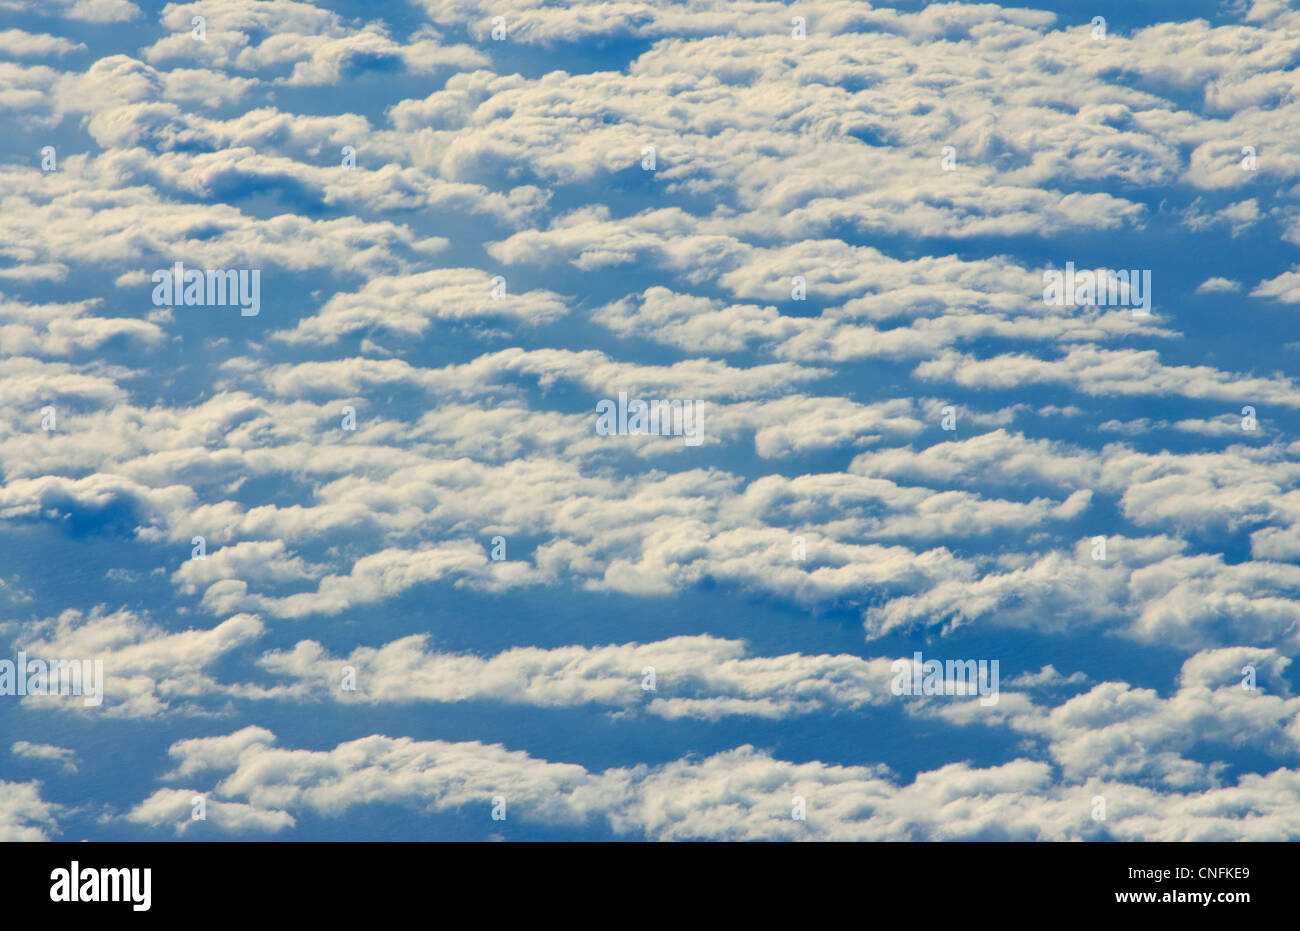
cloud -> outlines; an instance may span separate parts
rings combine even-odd
[[[232,617],[209,630],[164,631],[128,609],[107,614],[99,609],[86,613],[70,609],[57,617],[23,625],[22,633],[14,640],[15,648],[35,657],[103,661],[103,706],[84,707],[81,697],[27,696],[22,701],[33,706],[56,706],[90,715],[114,717],[153,717],[217,689],[209,670],[218,659],[261,635],[264,628],[259,618],[247,614]]]
[[[400,337],[422,336],[433,321],[452,323],[483,318],[508,320],[533,325],[550,322],[567,312],[561,296],[547,291],[532,291],[514,295],[506,291],[499,298],[493,296],[495,283],[491,275],[471,269],[441,269],[403,277],[382,276],[370,279],[359,294],[335,294],[316,316],[300,320],[295,329],[278,334],[286,342],[319,345],[335,342],[341,337],[359,331],[381,331]]]
[[[1056,359],[1040,359],[1022,354],[1006,354],[985,360],[950,352],[916,366],[916,375],[923,380],[947,380],[969,388],[998,389],[1045,383],[1063,383],[1088,395],[1153,396],[1179,395],[1190,398],[1235,401],[1243,396],[1267,403],[1293,407],[1300,406],[1300,391],[1291,379],[1281,376],[1271,378],[1251,377],[1221,371],[1209,366],[1164,365],[1155,350],[1104,350],[1092,345],[1072,349]]]
[[[396,68],[413,73],[426,73],[441,68],[466,68],[486,63],[485,55],[465,45],[445,46],[437,32],[430,28],[420,29],[407,44],[392,41],[382,23],[367,23],[359,29],[347,27],[336,13],[294,0],[222,0],[217,4],[167,4],[160,21],[172,33],[142,51],[149,61],[156,64],[178,59],[245,71],[277,70],[293,65],[289,75],[276,80],[292,86],[333,85],[359,71],[374,70],[386,72]],[[192,30],[192,15],[198,10],[205,14],[204,37],[196,40]]]
[[[70,749],[48,744],[36,744],[23,740],[12,743],[11,752],[17,758],[42,761],[57,765],[64,773],[75,773],[78,769],[78,757],[76,751]]]
[[[42,799],[40,792],[40,783],[0,781],[0,841],[9,842],[19,841],[26,842],[46,841],[50,839],[51,832],[57,832],[58,826],[56,819],[61,807]]]
[[[1240,290],[1240,283],[1223,277],[1212,277],[1205,280],[1197,289],[1197,293],[1210,293],[1235,292]]]
[[[1046,10],[953,2],[900,11],[843,0],[568,3],[419,0],[402,17],[374,8],[357,17],[298,0],[207,0],[143,12],[124,0],[0,0],[31,23],[0,33],[0,103],[14,118],[0,181],[0,548],[15,555],[0,585],[17,614],[0,629],[16,648],[104,660],[109,692],[101,709],[27,696],[18,717],[65,709],[94,728],[95,742],[14,734],[14,765],[97,768],[99,744],[121,747],[129,807],[65,795],[68,778],[2,787],[0,833],[57,837],[62,805],[106,812],[98,833],[291,837],[323,816],[372,837],[371,802],[473,818],[503,793],[526,831],[662,839],[1277,839],[1298,837],[1295,708],[1285,659],[1296,650],[1300,501],[1295,384],[1274,335],[1188,296],[1238,294],[1293,304],[1300,274],[1280,243],[1300,242],[1295,65],[1300,21],[1289,3],[1255,0],[1206,19],[1142,15],[1093,42],[1086,22]],[[920,635],[946,655],[1002,654],[1000,703],[901,699],[886,690],[892,651]],[[258,320],[152,305],[150,273],[180,260],[192,268],[257,268],[268,291]],[[1041,269],[1066,262],[1155,266],[1156,313],[1043,304]],[[597,434],[595,403],[620,395],[702,401],[704,439]],[[498,620],[524,602],[566,626],[539,639],[511,624],[447,626],[420,606],[448,595]],[[319,714],[327,740],[280,746],[266,721]],[[501,745],[491,720],[511,707],[545,726]],[[424,703],[457,704],[455,739],[425,727]],[[918,742],[924,769],[893,772],[899,732]],[[173,746],[166,788],[150,784],[160,726]],[[575,721],[598,718],[612,738],[598,749]],[[562,754],[534,738],[551,731],[581,735]],[[357,691],[339,689],[341,666],[357,668]],[[191,818],[195,795],[208,800],[208,826]],[[790,818],[795,795],[808,800],[808,822]]]
[[[172,755],[186,761],[201,753],[204,769],[220,777],[210,794],[245,806],[261,814],[302,812],[335,819],[362,805],[385,803],[425,812],[480,808],[485,821],[495,799],[505,799],[507,818],[560,827],[605,820],[615,834],[658,840],[959,840],[982,839],[1069,840],[1158,836],[1162,839],[1286,839],[1297,835],[1294,808],[1300,780],[1293,770],[1280,769],[1267,776],[1244,775],[1235,787],[1168,793],[1112,778],[1090,776],[1080,782],[1054,784],[1050,764],[1021,759],[985,769],[957,763],[920,773],[907,785],[894,780],[884,766],[833,766],[820,762],[788,763],[747,745],[702,758],[597,772],[480,742],[418,741],[374,735],[319,751],[280,749],[264,739],[212,752],[201,738],[172,746]],[[1091,820],[1094,795],[1108,798],[1105,826]],[[161,806],[152,800],[132,812],[137,821]],[[791,818],[798,798],[805,800],[807,820]],[[181,813],[174,802],[170,820]]]
[[[208,824],[225,833],[236,836],[244,836],[255,833],[274,834],[294,827],[295,819],[286,812],[260,809],[244,803],[214,799],[209,801],[202,794],[192,790],[172,789],[159,789],[135,806],[122,817],[124,821],[156,828],[173,827],[177,836],[182,836],[203,824]],[[202,819],[194,818],[198,798],[203,798]]]
[[[20,29],[0,30],[0,48],[9,54],[18,57],[57,55],[61,56],[73,51],[82,50],[86,48],[84,43],[70,41],[53,35],[28,33]]]
[[[267,653],[258,662],[272,673],[293,678],[306,689],[289,688],[312,697],[375,703],[489,701],[554,708],[591,704],[673,718],[693,717],[712,719],[734,714],[776,719],[830,708],[852,710],[890,699],[885,683],[891,669],[890,660],[793,654],[767,657],[751,656],[743,643],[705,636],[596,647],[514,648],[486,659],[429,650],[427,635],[413,635],[375,648],[359,647],[346,657],[333,657],[314,641],[300,641],[292,650]],[[355,692],[341,689],[343,667],[355,670]]]
[[[1267,297],[1286,303],[1300,303],[1300,268],[1293,269],[1273,278],[1261,281],[1251,293],[1251,297]]]
[[[34,13],[91,23],[112,23],[129,21],[141,15],[141,9],[128,0],[0,0],[0,9]]]

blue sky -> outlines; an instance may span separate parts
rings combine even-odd
[[[79,696],[0,695],[0,839],[923,840],[1274,840],[1300,837],[1300,708],[1291,661],[1300,637],[1300,428],[1294,319],[1300,298],[1300,108],[1294,94],[1300,11],[1288,2],[938,4],[835,2],[574,3],[0,0],[0,498],[0,655],[103,661],[104,703],[87,708]],[[154,304],[152,274],[174,266],[259,271],[261,310]],[[1150,272],[1152,309],[1043,302],[1043,271],[1067,266]],[[702,437],[597,434],[596,403],[620,396],[702,402]],[[998,665],[998,697],[896,694],[896,673],[915,655]]]

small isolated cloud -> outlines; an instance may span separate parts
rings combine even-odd
[[[10,749],[14,756],[23,759],[43,761],[56,764],[65,772],[71,773],[77,771],[78,767],[77,753],[70,749],[47,744],[36,744],[25,741],[16,741]]]
[[[1222,277],[1211,277],[1200,284],[1196,289],[1197,293],[1215,293],[1236,292],[1241,290],[1241,284],[1237,281]]]

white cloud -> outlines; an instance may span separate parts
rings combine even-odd
[[[39,782],[20,782],[0,781],[0,841],[9,842],[19,841],[32,842],[49,840],[51,833],[58,830],[56,816],[61,808],[41,798]]]
[[[57,765],[61,771],[68,773],[75,773],[78,769],[78,760],[77,753],[71,749],[48,744],[37,744],[22,740],[13,743],[11,747],[12,754],[21,759],[25,759],[42,761]]]

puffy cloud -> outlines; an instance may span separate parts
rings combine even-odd
[[[422,335],[432,321],[450,323],[479,319],[506,319],[526,324],[538,324],[552,321],[567,312],[560,295],[545,291],[532,291],[514,295],[506,289],[500,297],[494,297],[495,280],[487,274],[471,269],[440,269],[404,277],[378,277],[370,279],[360,293],[335,295],[327,301],[316,316],[300,320],[296,328],[278,335],[287,342],[317,345],[333,343],[341,337],[362,330],[370,332],[378,330],[406,337]]]
[[[1262,282],[1251,292],[1251,296],[1272,298],[1285,303],[1300,303],[1300,269],[1294,269]]]
[[[28,842],[49,840],[52,832],[57,832],[58,825],[56,820],[60,807],[41,798],[40,783],[0,781],[0,840],[7,842],[21,841]]]
[[[129,21],[141,15],[142,10],[129,0],[0,0],[0,9],[36,13],[90,23],[111,23]]]
[[[1294,770],[1280,769],[1266,776],[1244,775],[1236,786],[1189,792],[1162,791],[1104,776],[1056,784],[1050,764],[1022,759],[983,769],[957,763],[918,773],[912,783],[900,784],[885,767],[784,762],[748,745],[702,758],[597,772],[480,742],[418,741],[374,735],[319,751],[281,749],[262,739],[219,750],[205,746],[205,740],[229,744],[230,738],[197,739],[172,746],[183,766],[201,754],[201,770],[220,777],[211,794],[269,817],[272,812],[341,817],[360,805],[383,803],[432,812],[491,805],[504,796],[511,817],[552,826],[579,825],[601,818],[614,833],[659,840],[962,840],[983,839],[1054,840],[1159,838],[1163,840],[1288,839],[1300,832],[1294,809],[1300,780]],[[1100,793],[1108,802],[1105,828],[1091,820],[1092,798]],[[157,794],[131,813],[136,821],[162,807]],[[806,802],[806,821],[790,817],[797,797]],[[156,824],[170,819],[154,814]]]
[[[890,660],[794,654],[766,657],[750,656],[743,643],[705,636],[597,647],[513,648],[484,660],[471,655],[430,652],[426,635],[413,635],[377,648],[359,647],[345,657],[331,657],[318,642],[301,641],[291,650],[265,654],[259,663],[271,672],[297,680],[311,695],[345,701],[404,703],[423,701],[492,701],[554,708],[594,704],[628,712],[642,707],[646,713],[671,718],[746,715],[777,718],[827,709],[851,710],[890,699],[885,683],[892,667]],[[346,665],[356,671],[355,692],[340,689],[341,671]]]
[[[1085,394],[1096,396],[1166,396],[1173,394],[1191,398],[1235,401],[1243,397],[1290,407],[1300,406],[1300,391],[1291,379],[1278,375],[1272,378],[1242,376],[1201,365],[1164,365],[1156,350],[1105,350],[1091,345],[1072,349],[1056,359],[1041,359],[1023,354],[1007,354],[985,359],[950,352],[916,366],[916,375],[925,380],[948,380],[969,388],[996,389],[1044,383],[1064,383]]]
[[[1206,293],[1235,292],[1240,290],[1240,283],[1233,280],[1222,277],[1212,277],[1205,280],[1197,289],[1197,293]]]
[[[158,828],[172,827],[178,836],[194,830],[198,824],[210,825],[227,834],[242,836],[254,833],[276,834],[295,825],[295,819],[285,811],[260,809],[245,803],[214,799],[209,801],[200,793],[190,790],[164,788],[158,790],[132,808],[122,819],[128,822]],[[196,820],[193,816],[198,798],[203,798],[203,818]]]
[[[30,618],[3,626],[16,647],[104,659],[109,692],[97,726],[228,718],[232,735],[176,740],[171,788],[134,790],[127,825],[192,835],[192,797],[205,795],[213,830],[287,837],[309,816],[358,818],[370,801],[452,812],[506,794],[525,822],[651,838],[1044,839],[1296,838],[1296,788],[1293,765],[1297,715],[1284,657],[1296,649],[1300,524],[1294,382],[1259,330],[1197,308],[1255,281],[1249,299],[1294,302],[1295,264],[1259,242],[1298,242],[1295,67],[1300,21],[1287,3],[1257,0],[1210,20],[1145,17],[1095,43],[1084,24],[1043,11],[956,2],[903,11],[832,0],[801,6],[809,37],[791,36],[791,8],[766,0],[492,5],[421,0],[410,23],[370,10],[360,20],[299,0],[170,2],[133,55],[57,17],[117,24],[141,12],[125,0],[0,1],[41,24],[0,33],[0,105],[15,116],[14,158],[0,168],[0,543],[17,554],[0,587]],[[589,714],[708,738],[650,757],[628,740],[616,764],[541,759],[536,747],[376,736],[356,716],[422,701],[459,702],[469,727],[495,702],[555,721]],[[856,656],[799,623],[776,629],[767,614],[862,619],[872,650],[878,637],[1014,646],[1000,702],[898,700],[884,689],[890,660]],[[937,762],[905,780],[832,740],[791,762],[754,747],[790,717],[999,729],[1014,745],[972,765],[940,734],[919,734]],[[490,608],[520,597],[560,605],[578,633],[543,647],[447,636],[408,608],[419,593],[447,591]],[[262,268],[267,314],[253,322],[151,306],[149,272],[180,259],[189,266]],[[1068,260],[1157,265],[1157,314],[1043,303],[1041,269]],[[685,636],[592,633],[566,599],[621,609],[645,597],[756,610],[752,641],[717,636],[707,606]],[[597,435],[594,402],[619,396],[703,400],[704,438]],[[256,716],[325,699],[337,747],[281,748]],[[6,783],[0,834],[54,835],[56,807],[34,783]],[[1184,661],[1173,688],[1144,674],[1116,676],[1111,660],[1131,653]],[[30,732],[13,746],[24,766],[92,759],[93,747],[39,744]],[[71,547],[93,570],[72,594],[39,573]],[[336,688],[342,664],[359,669],[357,693]],[[378,641],[352,626],[371,615],[385,619]],[[809,822],[789,818],[793,795],[809,799]],[[508,537],[511,559],[491,559],[488,540]],[[22,713],[73,704],[28,697]],[[1104,826],[1089,817],[1096,794],[1109,802]],[[1242,405],[1257,407],[1257,430],[1241,430]],[[187,559],[194,535],[207,539],[206,559]],[[58,145],[57,170],[40,165],[44,145]],[[206,16],[206,40],[191,39],[191,16]],[[653,694],[639,688],[647,664],[660,678]],[[511,41],[488,36],[501,12]]]
[[[84,43],[70,41],[53,35],[28,33],[20,29],[0,30],[0,48],[9,54],[18,57],[57,55],[64,55],[70,52],[85,49]]]
[[[191,699],[218,690],[209,670],[215,662],[239,646],[259,637],[265,629],[258,618],[250,615],[236,615],[210,629],[167,632],[127,609],[108,614],[98,609],[87,613],[69,609],[58,617],[25,624],[13,645],[34,658],[103,662],[102,705],[86,707],[81,697],[28,695],[22,702],[35,706],[55,705],[89,714],[102,714],[112,717],[147,717],[158,715]]]
[[[486,63],[485,55],[467,46],[446,46],[432,28],[421,29],[407,44],[392,41],[382,23],[369,23],[358,29],[347,26],[338,14],[295,0],[206,0],[200,3],[169,3],[161,15],[162,25],[173,32],[144,50],[145,58],[154,63],[197,60],[210,66],[256,72],[293,66],[289,76],[279,80],[293,86],[332,85],[358,71],[373,69],[387,70],[396,65],[413,73],[427,73],[439,68],[466,68]],[[196,40],[192,33],[192,17],[197,14],[204,17],[204,39]]]

